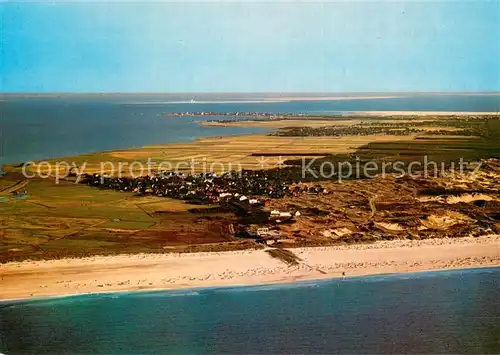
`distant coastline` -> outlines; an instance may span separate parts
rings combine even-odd
[[[1,162],[6,164],[26,161],[71,156],[118,149],[182,142],[190,142],[200,137],[213,136],[228,136],[262,132],[259,128],[235,127],[216,130],[212,127],[201,127],[193,122],[197,117],[186,117],[182,120],[163,118],[170,113],[175,114],[189,111],[202,112],[227,112],[231,111],[306,113],[310,115],[378,111],[425,111],[497,112],[500,108],[500,92],[472,93],[373,93],[367,92],[347,93],[192,93],[72,93],[0,93],[3,124],[3,142]],[[291,98],[295,101],[251,103],[247,101],[268,101],[273,98]],[[344,99],[324,102],[327,97],[360,98],[353,100]],[[313,101],[296,101],[306,96],[313,96]],[[393,99],[366,99],[370,97],[389,97],[398,97]],[[175,104],[170,102],[192,102],[196,103]],[[35,127],[37,134],[30,134]],[[80,136],[75,132],[84,132]],[[90,134],[94,139],[88,140]],[[205,104],[200,102],[213,102]]]
[[[316,114],[269,113],[246,113],[244,112],[238,113],[196,112],[179,113],[165,116],[181,117],[186,116],[203,117],[207,116],[214,117],[232,117],[236,116],[240,119],[228,119],[199,121],[200,126],[211,127],[217,126],[228,127],[259,127],[268,128],[276,125],[276,122],[292,122],[300,120],[304,122],[308,122],[312,121],[316,124],[343,124],[356,123],[357,119],[381,118],[386,119],[399,119],[403,118],[412,119],[415,123],[415,119],[435,117],[444,118],[462,117],[466,116],[487,118],[489,115],[492,118],[499,118],[499,112],[477,112],[455,111],[345,111],[347,112]]]
[[[216,103],[220,104],[247,103],[277,103],[282,102],[305,101],[333,101],[356,100],[367,100],[390,99],[394,99],[403,98],[407,96],[315,96],[304,96],[300,97],[286,96],[284,97],[273,97],[265,98],[258,100],[213,100],[209,101],[205,100],[173,101],[161,102],[167,104],[203,104]]]

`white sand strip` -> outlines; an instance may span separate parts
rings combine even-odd
[[[250,285],[289,282],[339,277],[345,272],[347,276],[365,275],[490,266],[500,266],[500,236],[494,235],[479,238],[439,239],[416,241],[403,240],[362,245],[289,249],[303,260],[299,266],[289,266],[271,257],[263,250],[253,250],[226,252],[179,254],[152,254],[101,256],[77,259],[13,262],[0,265],[0,299],[16,299],[33,297],[57,296],[103,292],[191,288],[196,287]]]

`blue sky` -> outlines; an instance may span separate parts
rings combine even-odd
[[[0,68],[2,92],[259,92],[282,91],[309,92],[346,91],[500,91],[500,1],[390,2],[257,2],[247,3],[219,1],[218,2],[106,2],[0,3],[2,47]]]

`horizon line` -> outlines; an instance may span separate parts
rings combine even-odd
[[[232,94],[242,95],[249,94],[274,94],[278,95],[283,94],[355,94],[435,94],[500,94],[500,90],[483,90],[481,91],[233,91],[200,91],[186,92],[180,91],[178,92],[170,91],[132,92],[127,91],[123,92],[106,92],[93,91],[85,92],[37,92],[33,91],[21,92],[0,92],[0,95],[42,95],[46,96],[59,95],[177,95],[181,94],[190,95],[209,95]]]

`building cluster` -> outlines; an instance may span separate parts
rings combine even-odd
[[[227,201],[236,201],[257,206],[263,202],[257,198],[281,198],[287,196],[292,197],[304,193],[313,194],[328,193],[328,191],[319,185],[309,186],[298,181],[294,181],[276,171],[265,171],[246,171],[220,174],[212,173],[189,174],[166,172],[159,172],[150,176],[145,176],[136,178],[124,177],[114,177],[97,174],[85,174],[81,176],[81,183],[96,187],[134,193],[138,195],[151,195],[161,197],[167,197],[201,203],[217,203]]]

